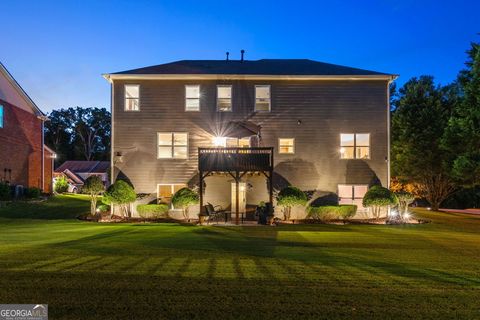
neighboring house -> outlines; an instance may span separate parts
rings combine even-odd
[[[55,179],[63,175],[66,177],[69,184],[68,192],[79,192],[83,186],[86,179],[90,176],[95,175],[100,176],[106,187],[110,186],[109,185],[108,172],[110,168],[110,161],[65,161],[62,165],[55,169],[54,175]]]
[[[42,189],[46,193],[52,193],[52,179],[54,151],[44,145],[43,136],[43,125],[47,118],[26,93],[2,64],[0,62],[0,181],[5,181],[15,186],[19,185],[25,187],[36,187]]]
[[[111,84],[112,108],[112,180],[122,178],[130,181],[138,193],[151,194],[149,201],[156,198],[162,202],[169,202],[173,193],[183,186],[197,187],[202,195],[202,204],[209,203],[244,212],[247,205],[255,205],[262,201],[274,201],[274,193],[289,184],[314,193],[313,200],[318,202],[338,196],[341,203],[360,203],[369,186],[375,183],[389,185],[389,85],[397,76],[388,74],[301,59],[265,59],[252,61],[187,60],[103,75]],[[199,211],[191,210],[192,216]]]

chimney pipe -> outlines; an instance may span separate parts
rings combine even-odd
[[[245,61],[244,60],[244,56],[245,50],[242,49],[241,52],[241,62]]]
[[[226,61],[229,61],[229,53],[227,50],[226,55]]]

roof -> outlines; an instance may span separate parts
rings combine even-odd
[[[3,64],[0,61],[0,74],[3,74],[8,81],[15,89],[30,107],[36,116],[43,118],[43,120],[47,120],[45,115],[40,109],[33,101],[19,84],[13,77]]]
[[[118,72],[106,75],[106,76],[127,75],[249,75],[294,76],[395,76],[390,74],[355,68],[305,59],[262,59],[260,60],[246,60],[242,61],[236,60],[182,60],[169,63],[146,67]]]
[[[70,171],[74,173],[106,173],[110,167],[110,161],[65,161],[62,165],[54,170],[58,173],[63,172],[68,169]]]

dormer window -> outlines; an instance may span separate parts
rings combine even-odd
[[[255,88],[255,111],[260,112],[270,112],[271,108],[271,102],[270,85],[256,85]]]
[[[140,97],[139,93],[140,89],[140,86],[136,84],[127,84],[124,86],[125,98],[124,104],[125,102],[124,110],[127,111],[139,111],[140,103]]]
[[[217,109],[218,111],[227,112],[232,111],[232,86],[230,85],[218,85],[217,88]]]

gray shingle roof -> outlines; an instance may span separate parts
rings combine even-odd
[[[182,60],[164,64],[135,69],[114,73],[113,74],[135,75],[144,74],[224,74],[247,75],[313,75],[343,76],[350,75],[354,76],[373,75],[391,75],[389,74],[338,65],[315,61],[307,59],[262,59],[260,60],[245,60],[242,62],[238,60]]]
[[[69,160],[71,161],[65,161],[62,165],[55,169],[55,172],[60,173],[67,169],[74,173],[106,173],[110,166],[110,161],[75,161]]]

